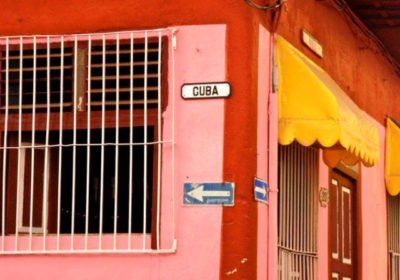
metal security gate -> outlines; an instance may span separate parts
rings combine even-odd
[[[400,196],[399,195],[395,196],[388,196],[388,238],[388,242],[390,273],[390,279],[400,279]]]
[[[279,279],[306,279],[308,280],[317,279],[317,231],[318,183],[318,151],[316,148],[304,147],[296,143],[286,146],[279,146],[279,216],[278,241],[279,263]]]

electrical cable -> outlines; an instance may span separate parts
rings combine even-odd
[[[260,5],[255,3],[251,0],[243,0],[252,7],[258,9],[267,11],[268,10],[274,10],[278,8],[282,5],[283,1],[281,0],[276,0],[275,4],[271,5]]]

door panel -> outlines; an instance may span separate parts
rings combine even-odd
[[[355,237],[357,220],[356,219],[356,189],[354,181],[338,171],[332,169],[330,183],[329,224],[330,271],[331,279],[340,280],[348,280],[357,279],[356,274],[356,241]]]

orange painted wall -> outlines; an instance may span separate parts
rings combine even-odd
[[[340,10],[328,0],[321,1],[313,0],[304,0],[300,1],[286,1],[281,11],[277,32],[317,63],[322,66],[358,105],[369,114],[383,124],[386,114],[400,119],[400,96],[399,92],[400,84],[400,78],[393,67],[384,56],[374,41],[368,37]],[[322,60],[301,43],[300,39],[301,29],[309,31],[323,46],[324,57]]]

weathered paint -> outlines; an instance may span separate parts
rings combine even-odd
[[[186,101],[180,97],[180,85],[184,83],[226,79],[225,57],[226,29],[224,25],[211,25],[207,26],[198,26],[176,27],[177,47],[175,53],[175,93],[172,87],[174,83],[169,82],[169,105],[175,98],[175,136],[176,140],[175,151],[175,201],[177,240],[177,250],[176,254],[160,255],[129,254],[125,255],[100,254],[92,255],[73,255],[11,256],[1,257],[0,265],[1,279],[146,279],[217,279],[219,274],[222,208],[221,206],[205,207],[187,207],[182,205],[183,183],[187,181],[209,181],[213,182],[222,181],[224,105],[224,100],[208,100]],[[172,230],[171,205],[168,200],[171,196],[171,188],[167,185],[163,190],[163,216],[162,247],[171,248]],[[173,111],[167,110],[165,114],[165,132],[170,131]],[[170,173],[163,169],[163,181],[171,182]],[[166,157],[171,147],[166,147],[164,153]],[[192,67],[187,67],[189,62]],[[172,75],[172,70],[168,73]]]
[[[239,15],[244,21],[238,21],[228,29],[228,47],[227,51],[228,79],[233,83],[233,97],[226,101],[225,110],[224,167],[224,181],[234,181],[236,185],[236,199],[234,208],[223,208],[222,232],[223,237],[221,245],[222,247],[220,279],[244,279],[257,276],[257,228],[258,216],[257,205],[254,201],[254,196],[252,187],[254,176],[257,171],[257,161],[255,157],[257,152],[257,106],[258,34],[258,19],[245,10],[252,10],[247,6]],[[229,40],[230,36],[229,30],[234,30],[234,34],[241,34],[233,40]],[[240,5],[240,1],[230,5]],[[243,258],[248,261],[242,263]]]

